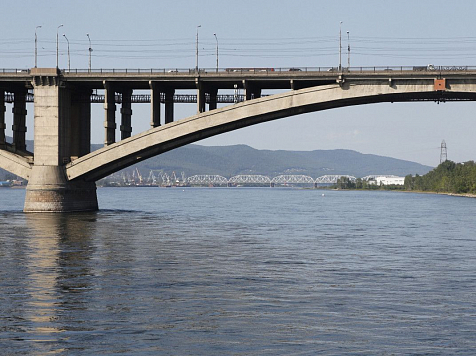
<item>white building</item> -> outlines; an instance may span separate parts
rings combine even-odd
[[[369,184],[384,185],[404,185],[404,183],[405,177],[387,176],[378,176],[373,179],[374,180],[369,180]]]

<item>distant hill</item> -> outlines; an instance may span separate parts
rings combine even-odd
[[[382,174],[402,176],[410,174],[425,174],[434,168],[413,162],[369,154],[363,154],[355,151],[339,149],[335,150],[297,151],[271,150],[258,150],[245,145],[221,146],[203,146],[191,144],[154,157],[135,165],[143,175],[147,175],[150,170],[162,170],[168,173],[175,171],[178,176],[182,171],[188,176],[199,174],[217,174],[228,178],[240,174],[259,174],[272,177],[283,174],[299,174],[308,175],[314,178],[328,174],[352,175],[357,177],[361,177],[372,174]],[[95,151],[103,146],[95,144],[90,148]],[[4,179],[6,172],[0,169],[0,179]],[[27,146],[31,151],[34,143],[28,140]]]
[[[152,169],[161,169],[168,173],[174,171],[178,173],[184,171],[187,176],[198,174],[216,174],[228,177],[240,174],[260,174],[272,177],[282,174],[304,174],[315,178],[319,176],[333,174],[351,175],[361,177],[372,174],[383,174],[403,176],[410,174],[424,174],[430,171],[433,167],[423,165],[408,161],[368,154],[363,154],[350,150],[320,150],[310,151],[258,150],[245,145],[223,146],[210,146],[188,145],[152,158],[137,165],[141,172],[145,173]]]

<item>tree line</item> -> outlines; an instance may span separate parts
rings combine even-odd
[[[474,161],[470,161],[462,163],[457,163],[447,160],[428,173],[422,176],[416,175],[417,176],[408,175],[405,177],[404,188],[407,190],[436,192],[460,194],[476,194],[476,165]]]

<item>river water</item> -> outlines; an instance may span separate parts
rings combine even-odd
[[[98,193],[100,212],[77,214],[22,214],[24,189],[0,189],[0,355],[435,355],[474,355],[476,348],[476,199],[435,195],[388,192],[324,191],[309,189],[252,188],[99,188]]]

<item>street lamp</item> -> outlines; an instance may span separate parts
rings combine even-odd
[[[56,45],[56,67],[59,68],[59,48],[58,31],[60,27],[63,27],[63,24],[62,24],[57,27]]]
[[[350,71],[350,33],[351,32],[347,31],[348,42],[348,46],[347,50],[348,54],[348,71]]]
[[[68,71],[70,71],[71,70],[70,65],[70,50],[69,41],[65,34],[63,34],[63,36],[66,40],[68,45]]]
[[[218,72],[219,64],[219,59],[218,54],[219,56],[218,45],[218,41],[216,33],[214,33],[214,34],[216,41],[216,72]]]
[[[35,31],[35,68],[37,68],[37,41],[38,43],[37,36],[37,29],[43,27],[41,26],[36,26]]]
[[[87,35],[89,42],[89,72],[91,72],[91,52],[93,51],[91,47],[91,42],[90,37],[88,32]]]
[[[342,60],[341,56],[342,52],[341,37],[341,26],[343,22],[341,21],[340,20],[339,37],[339,71],[343,70],[342,69]]]
[[[199,61],[198,56],[199,56],[198,41],[198,29],[202,26],[200,25],[197,26],[196,39],[196,71],[198,74],[198,67],[199,69],[198,65]]]

